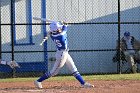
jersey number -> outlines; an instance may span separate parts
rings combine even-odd
[[[62,45],[59,40],[55,40],[54,38],[54,42],[56,43],[56,46],[61,47]]]

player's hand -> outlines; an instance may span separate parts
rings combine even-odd
[[[59,21],[60,24],[63,25],[67,25],[69,24],[63,21]]]
[[[48,36],[47,36],[43,39],[48,40]]]

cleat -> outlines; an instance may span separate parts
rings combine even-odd
[[[85,84],[81,85],[82,87],[87,88],[93,88],[95,86],[91,84],[86,82]]]
[[[35,87],[40,89],[43,88],[41,82],[35,81],[34,82]]]

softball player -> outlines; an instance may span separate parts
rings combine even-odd
[[[121,42],[121,48],[124,53],[125,57],[127,61],[128,62],[129,62],[132,68],[132,72],[135,73],[137,73],[137,65],[135,61],[135,60],[139,60],[140,56],[140,41],[139,41],[132,36],[131,37],[130,32],[125,32],[124,35],[121,40],[122,44]],[[128,49],[130,50],[127,50]]]
[[[74,77],[79,81],[82,87],[94,87],[94,85],[92,85],[89,83],[85,82],[80,74],[77,69],[72,58],[71,57],[68,52],[69,51],[68,46],[67,35],[66,31],[67,33],[67,25],[61,24],[63,23],[52,21],[54,22],[51,22],[50,26],[50,30],[49,34],[51,38],[54,42],[56,46],[57,50],[55,55],[56,59],[56,61],[51,71],[50,72],[46,72],[43,76],[41,76],[38,80],[34,81],[35,86],[38,88],[42,88],[42,86],[41,82],[53,76],[57,75],[60,69],[66,64],[69,69]]]
[[[11,68],[20,67],[17,62],[13,61],[0,61],[0,64],[7,65],[11,67]]]

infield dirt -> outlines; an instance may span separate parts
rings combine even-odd
[[[82,88],[79,83],[80,82],[74,81],[51,81],[47,80],[42,83],[44,88],[42,89],[38,89],[34,87],[34,85],[33,81],[27,82],[0,82],[0,93],[140,93],[140,80],[119,80],[115,81],[103,80],[87,81],[93,84],[96,86],[93,88]]]

